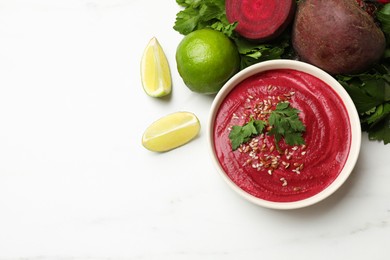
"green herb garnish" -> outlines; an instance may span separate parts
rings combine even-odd
[[[271,130],[267,133],[270,135],[273,135],[275,139],[275,144],[277,149],[280,150],[279,145],[279,141],[283,138],[288,145],[296,145],[305,144],[302,134],[306,129],[306,128],[300,119],[298,115],[300,111],[290,106],[290,102],[282,102],[278,103],[275,110],[271,112],[269,119],[269,125],[271,126]]]
[[[246,143],[252,138],[261,134],[269,127],[267,134],[274,137],[276,149],[280,150],[279,145],[280,140],[283,138],[287,144],[292,146],[295,145],[305,144],[302,134],[306,129],[298,115],[300,111],[290,106],[290,102],[281,102],[277,104],[276,109],[271,112],[269,117],[268,122],[261,120],[254,120],[252,117],[249,122],[242,126],[234,125],[231,130],[229,136],[233,151],[239,148],[240,145]]]
[[[217,28],[221,29],[229,26],[229,23],[226,17],[225,10],[225,0],[176,0],[177,4],[184,8],[184,9],[178,12],[176,16],[175,24],[173,28],[181,34],[186,35],[193,31],[209,27]]]
[[[238,149],[238,147],[242,144],[247,142],[253,137],[261,134],[266,126],[266,122],[265,122],[261,120],[254,120],[252,117],[249,122],[242,126],[235,125],[233,126],[229,135],[229,139],[231,140],[232,148],[234,150]]]

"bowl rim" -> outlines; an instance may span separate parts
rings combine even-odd
[[[208,142],[208,149],[219,174],[231,188],[243,198],[257,205],[268,208],[275,209],[295,209],[310,206],[323,200],[331,195],[343,185],[350,175],[354,168],[358,159],[360,151],[362,134],[359,116],[355,106],[350,96],[341,84],[332,76],[316,66],[301,61],[282,59],[276,59],[257,63],[246,68],[238,72],[225,83],[215,97],[212,103],[207,124]],[[265,200],[254,196],[248,193],[241,188],[229,178],[221,166],[215,153],[214,144],[214,127],[215,117],[221,104],[225,98],[236,85],[245,79],[258,73],[276,69],[291,69],[301,71],[312,75],[320,79],[333,89],[339,96],[343,102],[348,114],[351,128],[351,142],[348,157],[346,163],[337,177],[332,183],[323,190],[316,194],[308,198],[302,200],[290,202],[277,202]]]

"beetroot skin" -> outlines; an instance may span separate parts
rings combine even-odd
[[[300,59],[317,66],[332,74],[350,74],[359,73],[369,69],[372,65],[380,60],[384,52],[386,43],[385,37],[382,31],[375,23],[373,18],[366,12],[360,8],[356,0],[303,0],[298,5],[293,27],[292,38],[292,44]]]
[[[274,0],[270,1],[264,0],[226,0],[225,3],[226,15],[229,23],[238,22],[235,31],[245,38],[257,41],[266,41],[275,38],[281,34],[292,21],[295,12],[296,4],[296,0]]]

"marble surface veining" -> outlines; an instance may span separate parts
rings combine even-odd
[[[248,203],[231,191],[216,172],[207,152],[206,124],[212,97],[197,95],[185,87],[176,70],[175,50],[182,36],[172,29],[179,8],[175,1],[105,0],[0,0],[0,260],[59,260],[236,259],[390,259],[390,146],[368,140],[367,135],[363,135],[362,149],[356,168],[341,189],[321,203],[304,209],[289,211],[268,210]],[[187,145],[165,154],[154,154],[142,148],[140,140],[144,129],[160,116],[179,110],[193,111],[200,119],[202,126],[200,136]],[[146,96],[141,87],[139,68],[143,49],[153,36],[157,37],[169,60],[173,81],[173,93],[168,99],[157,100]]]

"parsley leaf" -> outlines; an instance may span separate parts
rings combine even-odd
[[[347,91],[351,97],[359,113],[361,124],[364,131],[368,132],[370,140],[375,140],[382,141],[386,144],[390,143],[390,124],[386,123],[386,121],[390,114],[390,65],[384,62],[374,67],[368,72],[357,75],[337,75],[336,78],[343,86]]]
[[[385,145],[390,143],[390,115],[388,114],[387,116],[376,125],[371,128],[369,132],[369,138],[370,140],[383,141]]]
[[[386,4],[376,13],[376,17],[381,23],[381,28],[387,38],[390,36],[390,4]]]
[[[388,103],[384,103],[386,104],[382,104],[377,107],[376,107],[375,111],[366,118],[365,121],[372,126],[373,126],[389,115],[390,115],[390,104]]]
[[[285,39],[280,42],[276,43],[262,43],[262,44],[247,40],[241,37],[236,37],[232,36],[238,48],[238,50],[241,56],[241,67],[242,69],[249,66],[259,62],[273,59],[277,59],[282,58],[286,48],[289,47],[288,39]]]
[[[300,111],[290,106],[290,102],[282,102],[278,103],[275,110],[271,112],[269,119],[269,124],[272,128],[268,133],[269,135],[273,135],[275,139],[275,144],[278,150],[280,150],[279,146],[279,142],[283,137],[285,141],[288,145],[297,145],[305,143],[302,135],[306,130],[306,128],[300,119],[298,115]]]
[[[198,30],[206,27],[210,27],[222,24],[229,24],[226,17],[225,12],[225,0],[175,0],[181,6],[185,8],[176,14],[176,19],[175,24],[173,28],[181,34],[186,35],[195,30]]]
[[[261,120],[255,120],[252,118],[249,122],[242,126],[238,126],[238,125],[233,126],[229,135],[229,138],[231,141],[233,151],[237,149],[242,144],[247,142],[254,136],[258,135],[262,133],[267,123]]]

